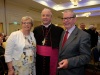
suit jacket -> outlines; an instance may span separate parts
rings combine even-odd
[[[90,29],[89,29],[86,31],[90,34],[91,40],[91,48],[95,47],[96,45],[97,47],[98,37],[98,32],[94,30]]]
[[[60,46],[59,55],[59,61],[60,61],[64,59],[68,59],[68,68],[64,69],[59,69],[58,71],[59,75],[84,75],[84,65],[88,63],[90,60],[91,51],[90,48],[90,38],[89,34],[81,30],[76,27],[75,28],[72,32],[67,41],[67,43],[66,41],[64,45],[62,49],[62,43],[63,37],[65,32],[62,33],[61,42],[60,40],[60,44],[59,48]]]
[[[3,55],[4,55],[5,51],[5,50],[1,45],[0,48],[0,56]]]

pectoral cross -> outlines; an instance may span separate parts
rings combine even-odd
[[[44,40],[42,42],[43,46],[45,43],[45,37]]]

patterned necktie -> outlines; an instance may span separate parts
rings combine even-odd
[[[63,39],[62,46],[62,48],[67,40],[68,35],[68,31],[66,31]]]

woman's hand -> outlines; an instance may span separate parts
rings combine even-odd
[[[12,69],[8,70],[8,75],[15,75],[14,70],[15,69]]]

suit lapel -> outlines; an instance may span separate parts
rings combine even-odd
[[[62,53],[67,47],[68,46],[69,46],[72,41],[73,43],[73,41],[77,36],[78,30],[77,26],[70,35],[66,42],[65,43],[63,47],[60,45],[61,49],[60,47],[60,53]],[[63,38],[62,36],[61,45],[62,43]],[[64,36],[64,33],[63,34]]]
[[[61,49],[65,49],[76,37],[76,35],[71,34],[68,39],[63,48]]]
[[[61,51],[62,45],[63,38],[65,33],[65,32],[64,30],[61,36],[61,39],[59,47],[59,51]]]

